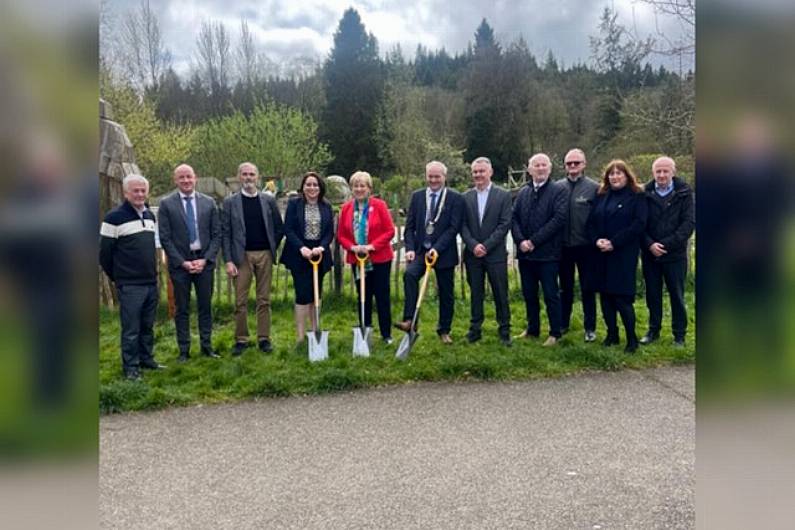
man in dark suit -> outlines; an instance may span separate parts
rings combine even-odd
[[[523,296],[525,300],[527,325],[520,338],[538,337],[540,333],[540,310],[537,285],[541,284],[549,325],[549,335],[543,346],[554,346],[561,335],[561,303],[557,280],[558,266],[561,255],[563,231],[568,214],[568,189],[550,184],[549,177],[552,167],[551,161],[545,153],[537,153],[528,160],[528,170],[532,180],[519,192],[513,211],[512,236],[517,246]]]
[[[486,275],[493,291],[500,339],[503,344],[509,346],[511,342],[510,333],[510,309],[508,301],[507,261],[506,236],[511,226],[512,216],[511,196],[509,192],[491,182],[493,171],[490,159],[480,156],[473,161],[471,167],[474,186],[463,195],[465,205],[461,233],[465,246],[463,259],[471,292],[471,320],[467,338],[470,343],[480,340],[482,324],[484,319],[483,309],[485,280]]]
[[[270,302],[272,271],[275,254],[284,234],[283,223],[275,200],[271,195],[258,191],[259,175],[257,167],[251,163],[245,162],[238,167],[238,175],[241,185],[241,190],[224,199],[222,220],[223,250],[227,274],[235,279],[236,297],[235,315],[236,327],[236,341],[232,355],[239,356],[248,346],[249,335],[247,318],[249,292],[252,278],[256,278],[256,306],[258,347],[264,353],[272,352],[271,335],[271,309]]]
[[[459,260],[456,238],[460,228],[462,218],[461,197],[459,193],[445,186],[447,168],[442,162],[432,161],[426,165],[426,177],[427,187],[413,193],[408,211],[404,235],[406,267],[404,278],[405,301],[402,321],[395,324],[398,329],[409,332],[418,296],[418,283],[425,273],[424,255],[439,255],[434,268],[438,287],[439,301],[439,320],[437,332],[442,342],[446,344],[452,344],[450,333],[454,312],[454,270]]]
[[[195,287],[198,311],[198,318],[201,352],[208,357],[220,357],[212,348],[211,336],[212,330],[212,298],[215,261],[220,248],[221,238],[220,218],[214,201],[211,197],[195,191],[196,176],[192,167],[183,163],[174,170],[173,178],[178,189],[160,202],[158,213],[159,239],[168,259],[169,274],[173,283],[176,309],[175,320],[180,362],[188,361],[191,341],[189,321],[189,310],[191,287]]]
[[[653,180],[644,187],[648,202],[648,219],[644,236],[642,265],[646,288],[646,301],[649,312],[649,324],[647,333],[640,339],[640,344],[648,344],[658,339],[661,330],[663,297],[663,280],[668,290],[671,304],[672,328],[675,346],[683,346],[687,327],[687,316],[684,295],[687,266],[687,255],[688,241],[695,228],[694,200],[692,190],[688,184],[676,176],[676,168],[674,160],[668,157],[659,157],[652,165]]]

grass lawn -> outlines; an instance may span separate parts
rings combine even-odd
[[[100,412],[105,413],[160,408],[169,406],[231,401],[261,396],[280,396],[323,393],[419,381],[510,380],[560,376],[588,370],[614,370],[693,362],[695,357],[694,320],[692,281],[688,282],[689,327],[686,348],[674,348],[670,334],[670,313],[666,302],[662,339],[630,356],[623,352],[623,333],[621,346],[603,347],[604,325],[598,311],[597,342],[584,344],[580,303],[576,301],[570,330],[554,348],[543,348],[541,344],[545,338],[546,318],[542,306],[542,337],[534,340],[515,340],[512,348],[505,347],[498,341],[493,303],[489,296],[485,305],[486,318],[481,341],[469,345],[465,339],[469,318],[469,300],[462,298],[457,278],[455,315],[452,333],[454,345],[442,345],[435,333],[438,308],[432,287],[422,307],[419,338],[406,362],[397,361],[393,356],[403,333],[393,329],[394,345],[388,346],[380,341],[378,330],[374,328],[374,344],[370,358],[352,358],[352,327],[357,321],[357,301],[349,295],[329,296],[323,301],[322,328],[330,331],[328,360],[318,363],[308,362],[306,347],[296,349],[292,301],[276,295],[273,305],[273,353],[264,355],[254,346],[237,358],[231,357],[234,335],[233,306],[224,302],[215,304],[213,342],[223,359],[211,359],[200,357],[195,308],[191,311],[191,323],[194,337],[191,360],[183,365],[176,362],[178,354],[174,324],[167,318],[165,296],[161,300],[155,331],[155,358],[169,368],[156,372],[146,371],[142,381],[128,381],[122,378],[119,345],[120,331],[117,312],[106,309],[100,311]],[[524,328],[525,312],[517,278],[511,277],[512,334],[516,335]],[[635,304],[639,336],[646,330],[647,314],[641,292]],[[402,294],[393,290],[393,322],[402,314]],[[249,313],[250,331],[256,331],[252,298]]]

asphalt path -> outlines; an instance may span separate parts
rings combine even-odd
[[[100,523],[103,528],[297,528],[456,528],[567,528],[596,529],[623,528],[694,528],[694,497],[695,423],[694,370],[693,365],[637,371],[586,374],[559,379],[510,382],[425,383],[321,396],[263,399],[239,403],[105,416],[100,419]]]

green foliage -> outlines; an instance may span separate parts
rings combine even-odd
[[[103,87],[103,97],[113,106],[114,120],[123,125],[134,148],[136,161],[142,172],[151,182],[151,195],[162,194],[171,187],[171,175],[174,167],[188,158],[196,131],[192,126],[167,125],[162,123],[157,119],[154,106],[149,100],[140,98],[131,87],[121,84],[117,84],[107,80]]]
[[[215,177],[223,181],[227,176],[234,176],[238,162],[248,160],[257,165],[262,175],[285,177],[295,177],[309,170],[323,171],[331,157],[327,146],[317,139],[317,125],[311,118],[298,110],[274,104],[262,104],[256,106],[248,117],[238,110],[229,116],[209,120],[197,128],[193,152],[190,161],[199,175]]]

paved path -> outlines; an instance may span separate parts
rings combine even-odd
[[[561,379],[503,383],[429,383],[323,396],[260,400],[236,404],[172,409],[158,412],[106,416],[100,420],[100,518],[103,528],[398,528],[583,528],[694,528],[694,367],[688,366],[639,371],[590,374]]]

